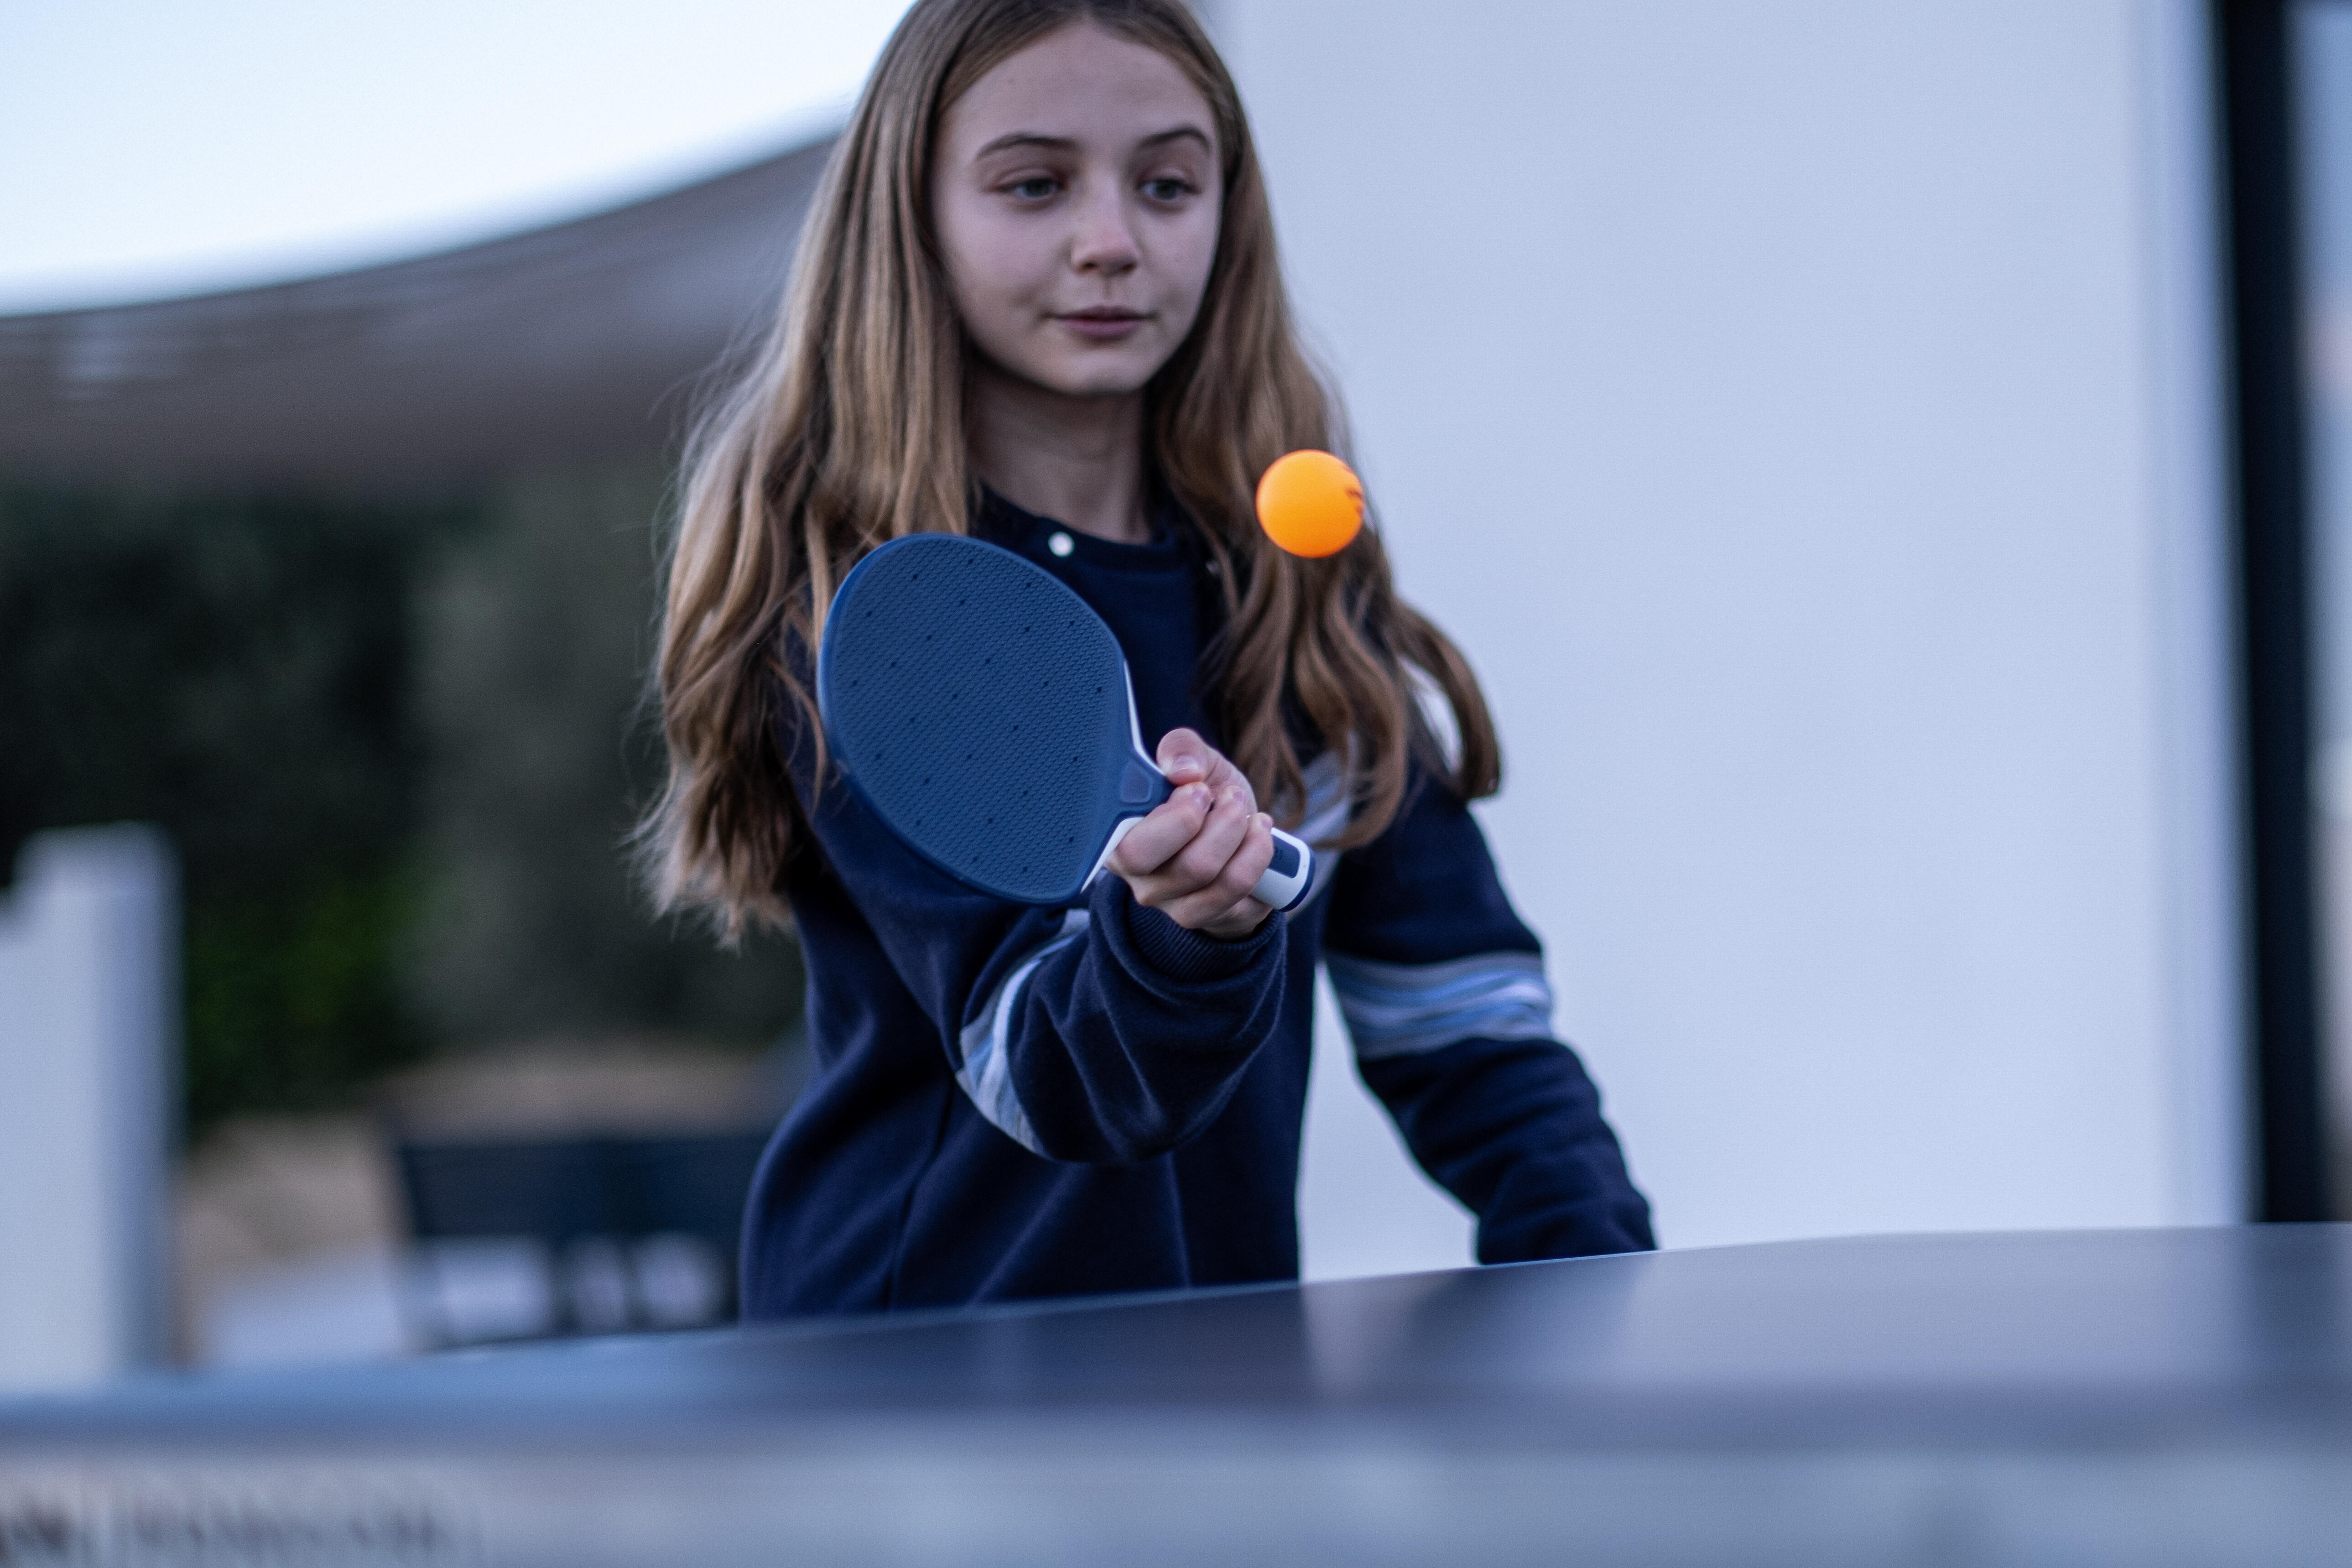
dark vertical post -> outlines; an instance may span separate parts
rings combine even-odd
[[[2322,1071],[2323,1041],[2312,785],[2314,653],[2302,343],[2303,319],[2288,0],[2215,0],[2226,166],[2235,381],[2236,488],[2253,1068],[2259,1131],[2259,1218],[2275,1221],[2326,1219],[2331,1210]]]

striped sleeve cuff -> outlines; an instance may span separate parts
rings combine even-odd
[[[1551,1037],[1552,996],[1538,953],[1501,951],[1428,964],[1385,963],[1328,952],[1324,960],[1359,1059],[1367,1061],[1428,1052],[1472,1038],[1507,1040]]]

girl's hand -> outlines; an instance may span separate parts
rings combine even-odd
[[[1157,758],[1175,792],[1129,830],[1108,860],[1108,868],[1128,882],[1137,903],[1163,911],[1181,926],[1223,940],[1241,940],[1255,931],[1271,910],[1251,894],[1273,858],[1272,819],[1256,810],[1253,789],[1238,769],[1189,729],[1178,729],[1162,737]]]

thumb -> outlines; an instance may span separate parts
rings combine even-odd
[[[1163,735],[1157,748],[1157,758],[1160,768],[1172,784],[1180,784],[1205,780],[1213,770],[1213,751],[1198,733],[1187,728],[1177,728]]]

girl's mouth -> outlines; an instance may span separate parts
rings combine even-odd
[[[1150,318],[1140,312],[1108,307],[1100,307],[1060,314],[1055,319],[1078,335],[1092,341],[1106,342],[1117,341],[1129,335]]]

